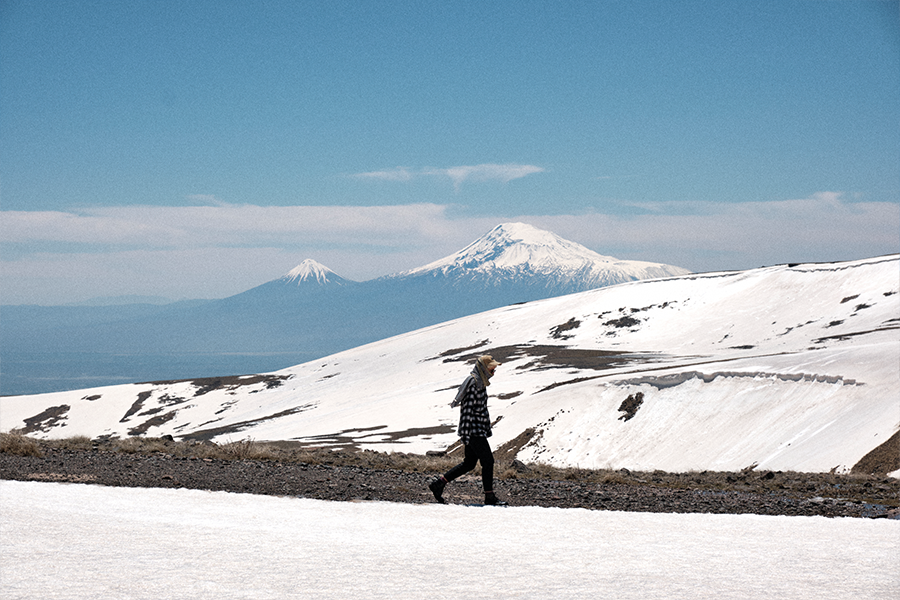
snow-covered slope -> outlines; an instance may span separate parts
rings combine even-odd
[[[495,287],[506,283],[536,280],[544,287],[562,289],[566,292],[582,291],[624,282],[688,274],[688,270],[678,267],[655,263],[621,260],[600,255],[579,244],[564,239],[551,232],[521,223],[505,223],[498,226],[459,252],[419,268],[392,276],[393,278],[442,277],[482,283],[487,286]]]
[[[900,430],[900,264],[896,255],[844,263],[779,266],[739,272],[701,274],[630,283],[494,310],[418,330],[267,375],[111,387],[35,396],[0,398],[0,429],[22,428],[42,436],[164,434],[202,439],[296,440],[307,443],[417,452],[446,449],[454,443],[458,410],[448,406],[475,356],[488,352],[503,363],[489,389],[494,448],[516,439],[519,459],[568,466],[675,470],[734,470],[756,465],[760,469],[845,472]]]

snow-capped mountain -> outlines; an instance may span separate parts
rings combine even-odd
[[[900,349],[900,256],[891,256],[843,263],[786,265],[741,272],[699,274],[635,282],[498,309],[442,323],[267,374],[115,386],[33,396],[0,398],[0,430],[20,428],[39,436],[170,435],[191,439],[292,440],[308,444],[423,453],[453,447],[459,412],[449,405],[476,356],[489,353],[502,363],[489,389],[494,448],[505,446],[522,460],[569,466],[678,471],[757,469],[825,472],[858,469],[899,472],[900,456],[891,446],[897,441]]]
[[[581,291],[630,281],[684,275],[690,271],[679,267],[655,263],[621,260],[601,255],[581,245],[564,239],[551,232],[524,223],[505,223],[498,226],[457,253],[412,270],[392,276],[395,280],[420,277],[431,278],[441,277],[469,284],[478,283],[489,288],[515,284],[546,288],[548,295]]]
[[[248,310],[265,315],[272,308],[271,304],[275,303],[283,309],[289,309],[295,303],[301,303],[310,296],[319,301],[321,294],[340,293],[343,289],[357,284],[356,282],[343,278],[327,267],[312,259],[306,259],[283,276],[231,297],[218,301],[218,304],[226,307],[236,305],[246,306]]]
[[[523,223],[505,223],[498,226],[460,251],[419,268],[366,282],[375,297],[398,299],[418,309],[410,315],[411,323],[419,327],[507,305],[533,301],[631,281],[688,274],[686,269],[662,264],[619,260],[601,255],[547,231]]]
[[[7,394],[70,389],[90,381],[97,384],[275,370],[437,323],[515,303],[532,301],[626,281],[686,273],[677,267],[610,259],[545,231],[523,224],[502,224],[460,252],[414,271],[362,282],[349,281],[315,260],[307,259],[285,275],[228,298],[196,304],[125,310],[121,307],[89,312],[40,307],[4,307],[4,318],[0,323],[0,392]]]
[[[301,285],[307,283],[314,283],[322,286],[331,284],[334,285],[346,285],[349,281],[337,275],[334,271],[312,259],[306,259],[279,279],[280,281],[297,285]]]

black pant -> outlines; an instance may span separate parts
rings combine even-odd
[[[493,476],[494,458],[489,444],[487,438],[483,437],[474,437],[470,439],[470,443],[465,445],[465,456],[464,461],[450,470],[444,475],[445,479],[449,482],[474,469],[477,462],[481,461],[483,487],[486,492],[493,490]]]

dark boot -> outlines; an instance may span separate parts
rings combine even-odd
[[[485,494],[485,501],[484,503],[487,507],[488,505],[495,506],[508,506],[508,503],[497,498],[497,497],[493,491],[486,491]]]
[[[445,501],[442,497],[442,494],[447,483],[448,483],[444,476],[442,475],[431,482],[428,487],[432,491],[438,503],[445,503]]]

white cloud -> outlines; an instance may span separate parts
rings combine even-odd
[[[315,206],[272,207],[248,205],[162,207],[140,206],[98,208],[79,212],[0,212],[0,238],[3,242],[4,258],[0,261],[1,303],[30,303],[57,304],[104,295],[146,294],[174,297],[224,297],[277,278],[307,258],[314,258],[349,279],[363,280],[419,266],[424,256],[429,260],[451,253],[478,236],[473,231],[487,231],[496,223],[488,219],[468,222],[473,230],[445,217],[446,207],[428,204],[371,207]]]
[[[422,174],[436,176],[445,176],[451,179],[456,189],[464,182],[468,180],[483,181],[489,181],[494,180],[506,183],[510,181],[524,177],[531,174],[543,172],[543,168],[531,165],[505,164],[480,164],[482,165],[462,166],[441,169],[425,168]]]
[[[80,212],[44,211],[3,211],[0,221],[0,240],[6,243],[51,242],[63,242],[89,244],[133,244],[135,239],[155,239],[157,243],[166,243],[168,237],[178,229],[174,223],[161,222],[153,218],[145,220],[133,211],[126,210],[122,211],[105,212],[101,210]],[[149,215],[156,207],[147,207],[144,211]]]
[[[389,181],[408,181],[412,179],[414,175],[406,168],[402,167],[398,167],[392,170],[387,170],[367,172],[352,175],[353,177],[365,179],[373,179]]]
[[[502,221],[526,221],[609,256],[673,264],[698,271],[743,269],[786,262],[821,262],[869,257],[900,251],[900,206],[893,203],[847,202],[840,193],[823,192],[804,199],[775,202],[640,205],[645,214],[621,215],[597,212],[577,215],[523,215],[516,217],[449,218],[446,205],[426,204],[363,207],[343,206],[275,206],[236,205],[168,207],[138,206],[99,208],[77,212],[7,211],[0,213],[0,236],[5,256],[1,264],[3,303],[41,302],[60,303],[101,295],[144,294],[177,297],[224,297],[276,278],[310,257],[351,279],[364,280],[424,265],[463,247]]]
[[[445,207],[432,204],[417,204],[369,207],[339,206],[272,206],[238,205],[169,207],[153,206],[102,207],[76,212],[38,211],[5,211],[0,220],[0,239],[7,243],[58,242],[103,246],[138,248],[191,248],[215,246],[255,246],[264,245],[285,246],[327,242],[344,244],[385,246],[418,243],[434,234],[436,225],[445,221]]]
[[[355,174],[354,177],[366,179],[374,179],[390,181],[409,181],[418,176],[425,176],[447,178],[452,181],[456,190],[466,180],[481,181],[499,181],[505,183],[531,174],[543,172],[543,168],[532,165],[508,164],[479,164],[481,165],[460,166],[445,168],[438,168],[426,167],[420,170],[416,171],[403,167],[398,167],[392,170],[377,171]]]
[[[604,248],[619,257],[665,262],[700,271],[744,269],[787,262],[825,262],[868,257],[900,251],[900,205],[892,203],[846,202],[842,193],[822,192],[805,199],[765,202],[729,203],[660,203],[642,206],[648,213],[635,216],[620,216],[600,213],[534,217],[533,224],[552,230],[557,234],[602,252]]]

